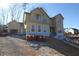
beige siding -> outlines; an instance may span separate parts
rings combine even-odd
[[[50,32],[49,25],[49,20],[48,16],[44,13],[42,13],[44,12],[39,10],[39,9],[37,9],[33,11],[29,14],[27,13],[26,17],[24,18],[26,18],[26,22],[25,22],[27,26],[27,29],[26,30],[30,32],[31,32],[31,26],[34,25],[35,25],[35,32],[38,32],[38,25],[42,26],[41,27],[41,32],[45,31],[44,30],[44,25],[46,27],[48,32]],[[40,14],[40,19],[38,21],[36,18],[36,14]],[[45,22],[46,21],[48,22]]]
[[[63,27],[63,19],[61,15],[60,14],[55,16],[55,17],[52,18],[52,19],[48,17],[48,16],[42,9],[38,8],[37,8],[33,10],[29,13],[26,13],[25,19],[26,18],[24,23],[26,24],[24,25],[27,25],[26,31],[31,32],[31,28],[33,24],[35,27],[35,32],[38,32],[38,25],[42,26],[41,27],[41,32],[44,32],[44,29],[48,30],[46,31],[50,33],[50,28],[51,26],[53,31],[54,30],[54,32],[58,33],[61,29],[62,32],[64,32]],[[36,18],[36,14],[40,14],[40,19],[38,21]],[[53,29],[53,28],[54,28],[55,29]]]
[[[32,29],[32,25],[36,26],[35,27],[35,32],[38,32],[38,27],[40,24],[41,28],[41,32],[44,32],[45,27],[47,30],[47,32],[50,32],[50,29],[48,24],[44,24],[32,23],[28,23],[26,24],[27,26],[26,31],[28,32],[32,32],[31,29]]]
[[[18,30],[19,34],[20,33],[24,32],[24,26],[19,24],[19,23],[15,21],[10,21],[12,22],[8,23],[8,32],[11,32],[9,31],[13,29]]]
[[[12,22],[8,24],[8,28],[11,29],[18,29],[19,28],[19,24],[16,23],[16,22]]]
[[[61,17],[59,16],[57,17],[56,18],[56,29],[58,33],[59,30],[63,31],[63,21]]]

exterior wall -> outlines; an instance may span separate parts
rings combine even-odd
[[[55,19],[51,19],[49,20],[50,22],[49,21],[50,30],[54,30],[51,32],[56,32],[56,23]]]
[[[40,10],[38,9],[37,9],[33,11],[30,16],[31,19],[29,19],[33,22],[46,23],[44,24],[49,23],[49,19],[47,15]],[[40,16],[39,20],[36,19],[36,14],[40,14]]]
[[[28,33],[36,33],[36,34],[40,33],[44,35],[46,34],[50,34],[51,32],[50,31],[50,27],[52,27],[56,30],[54,32],[56,33],[56,37],[59,38],[63,38],[64,36],[63,22],[63,19],[61,15],[60,17],[60,14],[55,17],[55,18],[51,20],[45,13],[43,10],[39,9],[33,9],[35,10],[31,11],[31,13],[26,13],[26,15],[24,17],[25,21],[24,22],[25,26],[24,24],[26,30],[24,30]],[[35,32],[32,32],[31,29],[32,25],[36,26],[35,27]],[[41,32],[38,32],[38,25],[42,26],[41,27]],[[40,16],[39,20],[37,19],[36,18],[36,14],[40,14]],[[47,32],[44,32],[45,26],[47,28]],[[62,32],[59,32],[60,31]]]
[[[27,34],[29,31],[29,33],[33,33],[43,35],[49,35],[50,31],[49,26],[49,18],[47,17],[48,16],[43,13],[41,13],[43,12],[38,9],[37,9],[33,11],[32,11],[29,16],[30,17],[26,17],[25,21],[26,19],[25,26],[26,28],[27,26],[26,30]],[[33,24],[35,27],[35,32],[33,32],[31,31],[32,27]],[[40,18],[38,19],[36,19],[36,14],[40,14]],[[39,24],[41,27],[41,32],[38,32],[38,28]],[[45,27],[47,30],[47,32],[44,32]],[[26,14],[27,16],[29,15],[27,14]]]
[[[18,28],[19,32],[20,33],[24,33],[25,32],[24,29],[24,25],[20,25],[19,23],[19,30]]]
[[[18,30],[19,26],[14,20],[12,23],[11,21],[8,25],[8,31],[9,33],[11,29],[13,29]]]
[[[40,35],[44,35],[48,36],[50,32],[49,26],[47,24],[43,24],[33,23],[27,23],[26,26],[27,24],[26,32],[29,33],[27,32]],[[32,25],[36,26],[35,27],[34,29],[36,30],[34,32],[32,32]],[[38,31],[38,28],[39,24],[41,28],[41,32]],[[43,31],[46,30],[46,32]]]
[[[30,15],[31,14],[28,13],[24,14],[24,18],[26,24],[27,21],[30,21]]]
[[[10,32],[10,30],[15,29],[13,30],[18,30],[18,33],[22,33],[24,31],[24,27],[23,29],[24,26],[22,26],[18,23],[15,21],[11,21],[13,22],[8,23],[8,32]]]
[[[56,30],[57,36],[55,37],[62,39],[64,38],[64,33],[63,24],[63,20],[61,16],[59,14],[56,18],[55,16],[56,26]]]

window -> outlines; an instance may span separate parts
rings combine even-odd
[[[44,32],[48,31],[47,30],[47,27],[45,25],[44,27]]]
[[[46,23],[48,22],[47,19],[43,19],[42,21]]]
[[[44,32],[46,32],[46,29],[44,29]]]
[[[39,20],[40,18],[40,14],[36,14],[36,19]]]
[[[31,31],[34,32],[35,30],[35,26],[33,24],[32,27]]]
[[[62,21],[60,20],[57,21],[59,22],[57,23],[62,24]]]
[[[39,24],[38,28],[38,32],[41,32],[41,26]]]

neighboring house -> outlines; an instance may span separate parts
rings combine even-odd
[[[75,28],[67,28],[66,30],[65,28],[65,33],[68,34],[79,34],[79,30]]]
[[[55,16],[50,18],[45,11],[41,8],[37,8],[33,10],[29,13],[28,12],[24,12],[24,16],[23,14],[24,18],[23,16],[24,22],[24,28],[27,34],[29,33],[32,34],[41,35],[50,36],[63,39],[64,35],[63,23],[63,19],[64,19],[62,15],[60,14],[59,14]]]
[[[0,25],[0,33],[3,32],[7,32],[8,31],[8,27],[5,25]]]
[[[6,29],[6,31],[8,27],[7,26],[7,25],[0,25],[0,30]]]
[[[23,33],[24,31],[24,24],[16,21],[17,20],[14,20],[12,21],[7,24],[8,26],[8,32],[12,34],[14,34]]]

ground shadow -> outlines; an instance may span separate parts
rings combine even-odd
[[[48,41],[49,47],[54,49],[59,52],[65,55],[66,56],[79,56],[79,49],[67,44],[60,40],[54,39],[49,39]]]
[[[14,38],[22,39],[25,40],[21,35],[11,34],[7,35]]]

